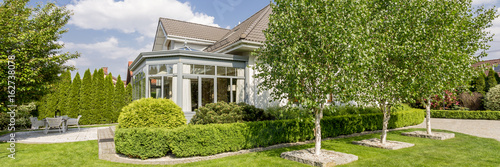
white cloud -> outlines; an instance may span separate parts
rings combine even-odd
[[[137,32],[148,37],[154,37],[159,17],[164,17],[219,27],[218,25],[214,23],[214,17],[198,12],[193,12],[193,8],[188,2],[182,3],[176,0],[125,0],[121,1],[107,0],[76,0],[71,4],[67,5],[68,9],[73,10],[74,14],[68,23],[85,29],[102,30],[108,29],[113,30],[118,30],[125,33],[130,33]]]
[[[93,55],[113,60],[118,59],[132,60],[141,52],[152,50],[151,49],[152,44],[149,44],[140,49],[136,49],[127,47],[123,47],[119,46],[119,41],[115,37],[111,37],[105,41],[89,44],[80,44],[69,42],[65,42],[65,48],[69,50],[76,50],[82,54],[82,57],[88,55]]]
[[[472,3],[472,5],[489,5],[494,4],[498,2],[498,0],[473,0]]]

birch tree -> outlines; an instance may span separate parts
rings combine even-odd
[[[473,11],[470,0],[457,1],[437,0],[435,1],[423,1],[427,12],[419,14],[421,15],[414,21],[420,23],[414,27],[415,31],[421,31],[417,34],[413,34],[414,41],[411,43],[411,47],[415,48],[415,52],[411,55],[410,64],[414,64],[410,74],[412,76],[413,96],[417,100],[421,100],[426,108],[426,126],[428,134],[432,134],[430,118],[431,100],[431,96],[444,94],[442,92],[453,90],[459,87],[466,87],[472,76],[477,76],[477,71],[470,66],[475,63],[482,57],[486,56],[485,50],[490,47],[486,44],[492,40],[492,35],[485,31],[486,28],[491,27],[493,19],[497,17],[495,8],[487,9],[480,7]],[[483,51],[477,56],[473,55],[479,51]],[[484,73],[481,69],[480,73]]]
[[[357,82],[362,82],[357,73],[364,63],[364,53],[357,47],[365,44],[368,31],[362,25],[366,24],[365,17],[370,16],[368,4],[364,1],[352,1],[348,0],[332,1],[277,0],[271,5],[273,13],[270,17],[269,28],[264,31],[266,38],[264,47],[256,51],[257,61],[255,69],[261,73],[254,75],[263,82],[259,86],[260,90],[270,90],[270,94],[275,100],[292,99],[305,108],[309,109],[314,116],[315,127],[313,131],[315,138],[315,155],[321,154],[321,130],[320,123],[328,94],[335,94],[336,101],[345,102],[353,98],[358,91]]]

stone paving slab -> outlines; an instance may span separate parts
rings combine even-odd
[[[109,128],[107,127],[97,127],[95,128],[81,128],[80,131],[76,128],[72,128],[68,129],[65,133],[53,132],[49,132],[48,134],[44,134],[42,130],[33,131],[19,132],[15,132],[15,138],[17,143],[39,144],[60,143],[71,142],[84,141],[93,140],[97,140],[97,129]],[[0,137],[0,141],[6,141],[10,139],[9,134],[7,134]]]
[[[359,141],[353,141],[352,143],[354,144],[371,147],[388,149],[389,150],[395,150],[410,147],[414,146],[414,144],[410,143],[395,141],[386,140],[386,143],[381,143],[379,138],[371,138],[371,139],[367,139]]]
[[[321,149],[321,154],[319,155],[315,155],[314,152],[315,152],[314,148],[309,148],[311,149],[296,150],[294,151],[284,152],[281,154],[281,158],[298,162],[314,166],[323,167],[328,167],[345,164],[348,163],[358,160],[358,157],[355,155],[344,153],[327,150]]]
[[[431,129],[439,129],[452,131],[466,134],[480,137],[496,139],[496,140],[500,141],[500,120],[483,120],[461,119],[453,119],[435,118],[431,118]],[[410,128],[426,128],[425,121],[418,125],[407,127]]]
[[[444,140],[452,138],[456,137],[454,133],[438,132],[432,132],[432,134],[427,134],[427,132],[425,131],[414,131],[412,132],[403,132],[402,135],[407,136],[414,137],[427,138],[437,140]]]

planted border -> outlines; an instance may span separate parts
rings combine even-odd
[[[434,118],[442,118],[461,119],[479,119],[496,120],[500,120],[500,111],[467,111],[447,110],[431,110],[431,117]]]
[[[276,144],[310,140],[314,138],[312,130],[313,130],[314,124],[312,120],[302,120],[295,119],[291,120],[285,120],[265,121],[241,123],[197,125],[188,125],[173,129],[157,128],[118,128],[115,133],[115,139],[116,151],[130,157],[136,157],[144,159],[154,157],[162,157],[170,152],[178,157],[201,156],[211,155],[225,152],[258,147],[263,147]],[[367,114],[326,117],[321,120],[322,132],[322,137],[336,137],[336,136],[362,132],[366,130],[377,130],[382,129],[382,113]],[[419,124],[423,122],[425,113],[419,109],[411,109],[411,110],[392,113],[388,128],[395,128]]]

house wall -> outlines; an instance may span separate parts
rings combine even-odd
[[[257,71],[253,69],[257,60],[255,56],[251,55],[251,52],[246,52],[241,55],[247,56],[249,57],[248,66],[247,65],[248,71],[246,75],[247,81],[247,85],[248,103],[255,106],[259,108],[265,109],[269,107],[279,106],[283,106],[287,104],[287,100],[276,101],[272,99],[272,98],[269,92],[273,90],[262,91],[260,94],[258,86],[261,82],[259,79],[253,77],[257,72]]]

